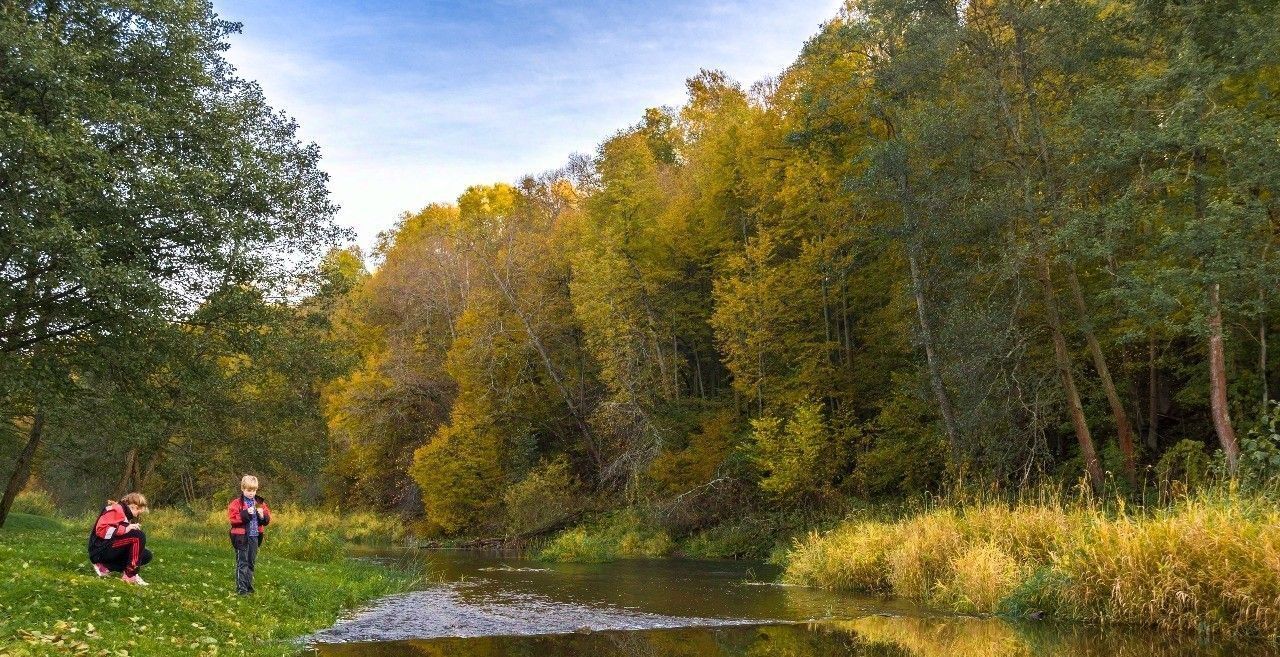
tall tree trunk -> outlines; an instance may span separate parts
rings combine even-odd
[[[142,471],[141,475],[137,477],[136,483],[139,490],[145,489],[147,483],[154,474],[160,462],[163,458],[165,448],[161,447],[154,452],[148,461],[146,468]]]
[[[25,486],[29,478],[32,464],[38,447],[43,436],[45,417],[42,410],[37,410],[33,416],[27,442],[19,456],[13,472],[0,502],[0,527],[3,527],[14,501],[19,493]]]
[[[1071,362],[1057,308],[1051,275],[1049,255],[1041,240],[1035,188],[1038,180],[1032,169],[1040,168],[1039,180],[1056,203],[1058,196],[1057,186],[1053,176],[1052,162],[1036,99],[1037,93],[1030,75],[1029,55],[1024,30],[1015,21],[1012,25],[1015,40],[1018,77],[1028,104],[1034,151],[1030,151],[1021,131],[1020,122],[1016,119],[998,69],[991,70],[997,100],[1012,147],[1012,155],[1021,177],[1025,218],[1032,237],[1032,249],[1043,293],[1046,316],[1054,345],[1055,365],[1062,383],[1070,417],[1089,479],[1095,492],[1102,489],[1105,479],[1087,423],[1071,369]]]
[[[1156,349],[1154,337],[1150,337],[1148,347],[1149,364],[1148,381],[1148,417],[1146,441],[1149,449],[1154,453],[1158,448],[1158,426],[1159,412],[1157,406],[1159,402],[1159,384],[1157,376],[1156,355]]]
[[[1134,432],[1127,413],[1120,398],[1107,364],[1100,344],[1089,321],[1090,315],[1074,266],[1068,268],[1068,278],[1076,310],[1083,322],[1085,336],[1095,367],[1104,389],[1116,426],[1118,442],[1124,461],[1124,474],[1131,487],[1137,487],[1137,476],[1136,453],[1134,442]]]
[[[1261,381],[1261,412],[1266,413],[1269,409],[1270,397],[1268,374],[1268,354],[1265,291],[1260,288],[1259,293],[1259,326],[1258,330],[1259,348],[1259,374]]]
[[[138,450],[136,446],[128,451],[125,461],[125,465],[122,476],[115,488],[115,495],[114,499],[118,500],[125,495],[130,492],[130,487],[131,481],[136,483],[137,477],[137,464]]]
[[[952,403],[943,378],[934,342],[933,333],[919,257],[921,246],[917,223],[914,219],[915,200],[908,176],[907,162],[903,160],[895,174],[903,232],[907,235],[905,244],[921,340],[924,346],[930,383],[946,433],[952,465],[958,469],[962,468],[960,435]],[[889,138],[897,138],[896,127],[888,117],[882,117]]]
[[[1043,292],[1046,317],[1050,326],[1054,350],[1055,364],[1064,389],[1070,418],[1077,437],[1081,453],[1090,482],[1095,492],[1101,491],[1104,485],[1105,479],[1084,413],[1081,398],[1074,382],[1070,358],[1057,309],[1048,257],[1039,254],[1039,277]]]
[[[942,418],[949,445],[954,467],[961,467],[959,433],[953,406],[941,374],[941,369],[934,349],[933,334],[916,248],[912,245],[908,250],[908,259],[912,285],[921,337],[924,347],[931,386]]]
[[[1210,314],[1209,319],[1210,334],[1209,339],[1210,395],[1212,416],[1216,433],[1227,459],[1229,473],[1234,477],[1238,472],[1239,447],[1229,415],[1225,365],[1223,326],[1220,298],[1220,286],[1216,282],[1209,285]]]

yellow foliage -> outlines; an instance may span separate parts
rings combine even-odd
[[[499,464],[501,439],[489,421],[487,407],[469,407],[460,399],[455,405],[450,423],[440,428],[427,444],[415,451],[409,473],[421,489],[427,522],[448,534],[468,528],[481,528],[492,525],[491,514],[499,499],[496,493],[501,490],[502,472]]]

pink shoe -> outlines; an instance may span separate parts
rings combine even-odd
[[[140,586],[148,586],[149,584],[140,577],[141,576],[136,574],[132,576],[124,575],[123,574],[121,580],[129,584]]]
[[[98,577],[104,577],[110,575],[110,570],[104,565],[97,563],[92,564],[92,565],[95,572]]]

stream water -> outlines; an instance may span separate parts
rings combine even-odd
[[[463,657],[551,656],[614,657],[817,657],[839,655],[866,657],[1099,657],[1111,655],[1130,657],[1280,657],[1280,652],[1263,645],[1215,643],[1150,635],[1135,631],[935,614],[903,602],[776,585],[777,570],[759,564],[669,560],[616,562],[607,564],[548,564],[507,557],[466,552],[432,551],[415,555],[433,582],[421,590],[387,598],[308,638],[309,654],[321,657],[371,656],[376,657],[440,656]]]

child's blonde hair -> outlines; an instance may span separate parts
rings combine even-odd
[[[122,497],[118,503],[124,506],[133,505],[137,507],[139,513],[146,513],[149,509],[147,499],[141,493],[133,492]]]
[[[247,488],[252,488],[256,490],[259,486],[259,482],[256,476],[246,474],[241,478],[240,487],[243,490]]]

